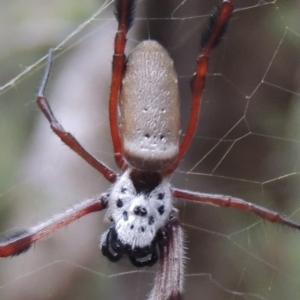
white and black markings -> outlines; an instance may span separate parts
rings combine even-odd
[[[120,259],[123,254],[127,254],[132,260],[132,255],[137,259],[141,256],[154,255],[156,260],[157,255],[156,251],[157,245],[156,237],[158,230],[162,228],[168,221],[173,207],[169,180],[161,177],[158,173],[153,173],[153,177],[157,177],[151,186],[132,180],[132,170],[128,170],[121,175],[112,188],[108,200],[108,209],[106,215],[106,219],[114,223],[112,227],[104,234],[101,240],[101,248],[104,249],[104,255],[108,256],[112,255],[116,259]],[[140,265],[140,261],[136,263]]]

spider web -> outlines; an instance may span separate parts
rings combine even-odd
[[[116,23],[112,13],[111,0],[100,4],[95,1],[52,1],[41,6],[36,0],[28,0],[2,4],[0,58],[1,62],[0,115],[0,219],[1,233],[6,234],[20,228],[26,228],[86,198],[95,196],[110,186],[102,177],[83,162],[56,138],[34,103],[35,90],[41,77],[42,59],[49,47],[61,48],[57,53],[47,95],[56,115],[66,129],[71,131],[88,150],[114,168],[108,123],[107,105],[111,67],[111,60]],[[212,54],[197,132],[191,146],[172,179],[173,186],[202,192],[232,195],[277,211],[300,223],[299,156],[300,127],[299,120],[299,55],[300,51],[299,0],[283,1],[236,1],[236,8],[223,41]],[[247,212],[206,206],[179,200],[175,203],[180,210],[180,219],[186,234],[187,255],[185,295],[187,299],[300,299],[299,279],[300,275],[300,235],[298,231],[265,222]],[[152,286],[156,268],[136,270],[125,259],[115,265],[101,256],[98,245],[99,235],[108,227],[103,222],[104,212],[86,217],[51,236],[24,255],[11,259],[0,259],[0,299],[50,299],[145,299]],[[175,62],[180,81],[183,132],[187,125],[190,101],[190,78],[194,71],[201,31],[213,6],[221,1],[172,0],[168,1],[143,0],[138,2],[137,17],[129,36],[128,51],[141,40],[149,37],[158,40],[167,48]]]

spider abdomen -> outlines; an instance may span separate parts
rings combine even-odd
[[[122,86],[120,104],[120,126],[121,136],[123,143],[124,157],[129,164],[138,169],[143,170],[159,171],[168,167],[176,160],[179,149],[179,96],[177,75],[174,68],[173,63],[167,52],[160,44],[155,41],[148,40],[139,44],[130,55],[128,59]]]

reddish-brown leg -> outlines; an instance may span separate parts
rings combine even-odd
[[[115,42],[113,59],[112,64],[112,79],[110,93],[109,108],[109,112],[110,126],[115,158],[116,164],[123,170],[126,166],[122,154],[123,152],[121,139],[119,133],[117,112],[118,108],[118,103],[119,93],[124,72],[125,67],[125,63],[126,57],[124,53],[126,42],[126,36],[132,24],[133,19],[135,0],[116,0],[116,17],[118,21],[118,29],[117,33],[115,37]]]
[[[49,51],[45,72],[38,94],[36,101],[41,110],[48,120],[50,124],[51,128],[55,134],[59,136],[62,141],[80,156],[88,163],[94,168],[102,174],[106,179],[112,183],[116,181],[116,174],[101,162],[94,157],[84,149],[71,133],[65,131],[61,124],[58,122],[53,113],[45,96],[44,95],[51,69],[53,58],[53,51],[51,48]]]
[[[75,205],[71,208],[65,211],[50,218],[50,219],[27,230],[21,231],[15,233],[7,239],[2,240],[0,243],[0,257],[12,256],[20,254],[28,250],[32,244],[45,237],[57,230],[82,217],[83,216],[93,212],[100,211],[107,207],[107,200],[104,196],[98,199],[87,200]]]
[[[230,207],[235,208],[241,210],[250,212],[270,222],[278,223],[293,228],[300,229],[300,225],[284,217],[279,215],[278,213],[273,211],[238,198],[222,195],[216,195],[197,192],[193,192],[179,189],[173,188],[172,193],[174,197],[197,202],[205,204],[213,205],[223,207]]]
[[[233,10],[233,0],[224,0],[220,7],[211,15],[209,25],[207,26],[207,30],[204,34],[202,38],[201,45],[201,49],[200,53],[198,57],[196,71],[193,76],[192,83],[192,95],[191,112],[188,127],[185,134],[183,141],[182,141],[177,159],[173,165],[169,169],[164,172],[167,174],[172,173],[176,169],[178,164],[188,148],[193,137],[197,124],[200,111],[201,99],[205,83],[205,78],[208,70],[208,66],[210,54],[212,50],[218,43],[221,38],[228,23],[228,21]]]
[[[161,236],[158,237],[159,254],[159,263],[154,286],[150,294],[149,300],[181,300],[182,298],[184,278],[184,261],[185,257],[184,248],[184,236],[178,220],[177,213],[173,212],[170,217],[169,221],[161,232]]]

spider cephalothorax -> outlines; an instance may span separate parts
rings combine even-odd
[[[157,247],[157,236],[158,232],[167,222],[173,208],[172,203],[172,196],[168,179],[164,178],[157,172],[146,172],[129,169],[119,177],[108,195],[108,209],[106,215],[106,219],[114,223],[112,227],[102,236],[101,242],[101,246],[103,254],[113,261],[119,260],[123,254],[127,254],[134,265],[139,267],[152,265],[158,260]]]

